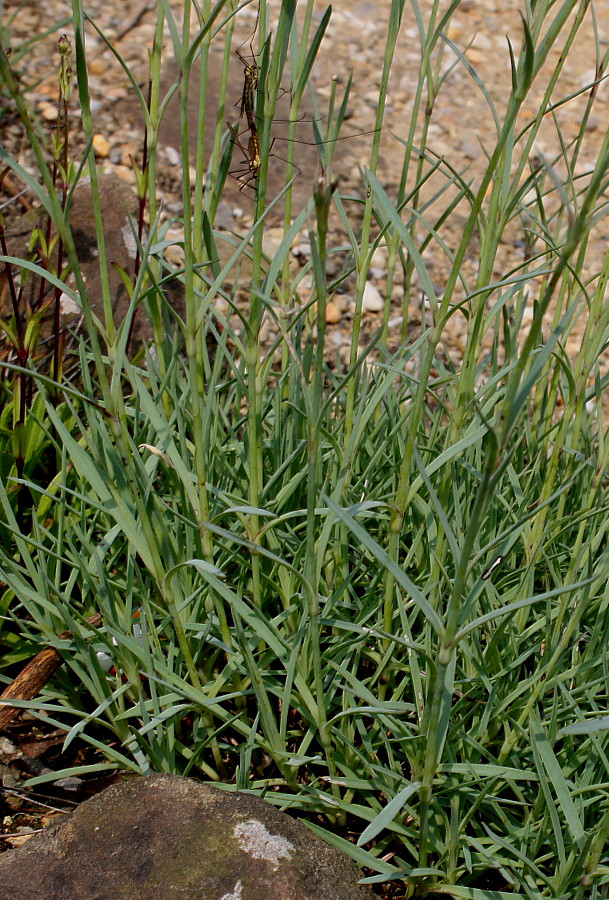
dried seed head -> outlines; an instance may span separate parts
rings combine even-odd
[[[72,52],[72,47],[71,43],[66,35],[62,35],[58,41],[58,49],[61,57],[58,71],[60,92],[61,98],[64,102],[68,101],[70,90],[71,77],[73,73],[70,65]]]
[[[58,48],[61,56],[64,57],[70,56],[72,51],[71,42],[65,34],[59,38],[58,43]]]

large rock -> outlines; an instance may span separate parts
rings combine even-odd
[[[115,266],[117,265],[133,277],[137,246],[133,228],[137,224],[139,203],[135,192],[118,177],[112,174],[99,174],[98,176],[111,297],[117,326],[123,318],[129,303],[127,291]],[[98,245],[90,179],[85,177],[76,186],[69,218],[72,234],[90,302],[99,317],[103,320],[101,281]]]
[[[132,188],[111,172],[98,175],[110,291],[115,326],[119,326],[126,314],[129,306],[128,292],[116,267],[123,269],[133,281],[135,275],[135,265],[137,246],[134,231],[139,216],[139,202]],[[90,179],[85,177],[76,187],[69,218],[73,238],[87,292],[89,302],[99,318],[104,321],[98,245]],[[136,311],[132,327],[132,340],[136,344],[152,338],[152,329],[144,310],[140,309]],[[176,279],[164,285],[164,292],[170,304],[179,314],[183,314],[183,289]]]
[[[139,201],[133,189],[114,174],[100,173],[98,177],[105,240],[110,296],[114,317],[114,323],[118,327],[125,317],[129,304],[128,292],[116,266],[125,271],[133,281],[137,248],[134,230],[139,216]],[[82,178],[75,188],[69,215],[69,221],[81,270],[84,280],[89,303],[103,323],[104,317],[98,244],[90,178]],[[41,209],[34,209],[23,215],[6,215],[6,233],[9,253],[21,258],[28,258],[27,249],[34,225],[46,229],[46,216]],[[137,311],[131,335],[136,344],[152,337],[152,329],[143,311]],[[183,311],[183,290],[177,280],[173,280],[163,287],[171,305],[181,315]],[[79,308],[71,304],[62,304],[63,321],[70,324],[79,319]],[[47,323],[53,319],[53,306],[47,312]],[[37,287],[29,301],[35,303],[38,298]],[[43,324],[42,337],[48,336],[48,328]],[[45,298],[52,296],[50,287]],[[55,253],[53,265],[57,262]]]
[[[307,828],[261,799],[251,794],[226,792],[191,779],[166,775],[158,775],[119,782],[86,802],[57,825],[30,839],[24,846],[0,855],[0,897],[4,900],[172,900],[372,900],[371,889],[357,884],[359,873],[352,860],[313,836]]]

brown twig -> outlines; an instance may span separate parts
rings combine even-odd
[[[27,664],[0,696],[0,700],[31,700],[37,695],[64,661],[58,651],[53,648],[45,648],[32,659]],[[4,728],[21,709],[7,705],[0,708],[0,729]],[[101,615],[94,614],[86,620],[92,627],[100,627],[102,620]],[[72,635],[69,630],[58,635],[59,640],[69,639]]]
[[[25,195],[29,189],[25,188],[20,188],[18,184],[14,182],[11,176],[7,175],[2,182],[2,189],[11,199],[2,204],[2,208],[6,207],[9,204],[18,200],[20,204],[25,211],[32,209],[32,205]]]

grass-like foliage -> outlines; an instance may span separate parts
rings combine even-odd
[[[608,447],[602,399],[607,380],[600,366],[609,324],[605,294],[609,265],[591,272],[588,251],[606,207],[609,137],[603,137],[594,167],[580,171],[583,130],[595,103],[598,85],[581,92],[582,136],[569,145],[558,136],[556,160],[532,159],[538,131],[560,106],[554,85],[590,4],[574,0],[522,3],[522,45],[511,47],[505,102],[499,111],[470,63],[445,37],[458,2],[407,5],[420,34],[421,62],[409,132],[402,136],[403,176],[399,188],[385,190],[375,175],[383,133],[383,110],[406,0],[392,0],[375,133],[358,203],[341,195],[331,175],[331,144],[319,145],[325,162],[305,208],[293,220],[290,203],[294,167],[287,163],[285,192],[273,199],[266,190],[274,104],[287,78],[294,120],[329,16],[313,26],[312,3],[283,2],[272,34],[265,3],[259,7],[256,115],[261,162],[253,184],[255,222],[245,235],[215,231],[214,217],[232,161],[223,108],[236,5],[183,2],[183,23],[159,0],[147,97],[127,70],[141,104],[147,159],[136,180],[149,228],[132,223],[139,245],[137,272],[124,274],[131,302],[124,322],[113,321],[94,155],[84,39],[86,23],[81,0],[73,0],[74,75],[88,150],[70,166],[56,147],[55,159],[68,186],[62,193],[6,55],[2,60],[3,85],[16,107],[41,170],[36,180],[2,149],[2,160],[44,206],[63,249],[65,268],[2,256],[3,279],[43,278],[81,304],[85,327],[76,350],[78,376],[51,379],[29,354],[2,357],[5,396],[31,382],[30,402],[18,406],[21,432],[34,431],[54,463],[46,481],[13,452],[7,421],[2,436],[0,576],[6,584],[0,610],[12,630],[59,650],[66,664],[38,699],[20,704],[97,750],[81,772],[112,768],[183,773],[261,794],[279,806],[314,816],[313,829],[367,867],[369,881],[403,880],[405,896],[447,895],[474,900],[606,897],[608,882],[609,785],[606,634],[609,628]],[[497,128],[482,171],[469,179],[457,159],[436,158],[427,145],[448,50],[479,86]],[[178,271],[165,260],[170,225],[156,204],[156,146],[166,99],[160,93],[163,28],[168,28],[179,73],[175,86],[182,117],[184,264]],[[71,184],[81,171],[90,176],[98,223],[103,305],[91,310],[67,220]],[[324,361],[327,299],[348,273],[355,271],[355,308],[350,361],[343,372]],[[385,315],[373,346],[359,349],[364,289],[373,253],[382,242],[387,248],[389,272]],[[217,119],[204,118],[210,42],[225,41],[223,77]],[[386,340],[393,276],[404,272],[406,325],[399,348]],[[327,280],[329,214],[345,232],[345,275]],[[455,314],[467,318],[467,341],[459,365],[445,355],[441,336]],[[286,233],[273,259],[265,257],[262,239],[268,215],[283,209]],[[238,303],[228,274],[247,256],[252,273],[248,314]],[[155,338],[136,356],[129,349],[135,312],[149,319]],[[307,227],[312,258],[296,276],[289,266],[291,245]],[[521,235],[523,251],[510,270],[503,269],[498,250],[506,233]],[[422,291],[427,316],[418,336],[407,333],[407,306]],[[189,148],[188,93],[201,96],[195,155]],[[168,306],[164,285],[177,277],[184,287],[184,318]],[[574,322],[588,316],[581,348],[573,361],[565,350]],[[5,306],[6,333],[16,339],[17,307]],[[440,297],[431,281],[434,264],[448,274]],[[520,113],[534,85],[536,113],[526,122]],[[213,155],[204,157],[204,130],[216,130]],[[270,320],[276,339],[263,348],[260,329]],[[333,94],[330,105],[340,122],[346,106]],[[94,611],[103,617],[99,630],[85,623]],[[542,67],[557,44],[556,69]],[[607,62],[598,50],[597,78]]]

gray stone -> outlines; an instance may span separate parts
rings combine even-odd
[[[125,271],[130,278],[134,279],[137,242],[134,234],[139,214],[139,201],[133,189],[114,174],[103,173],[98,175],[111,303],[116,328],[123,321],[129,306],[129,296],[117,267]],[[69,213],[69,221],[89,304],[103,323],[104,318],[98,245],[94,214],[90,178],[84,178],[75,187]],[[16,256],[25,258],[29,239],[35,225],[46,227],[46,217],[38,210],[32,210],[24,216],[9,217],[7,231],[9,251]],[[142,310],[136,313],[131,335],[136,344],[152,337],[152,330]],[[171,305],[179,314],[183,314],[183,289],[176,279],[164,286],[164,291]],[[80,317],[79,307],[72,303],[62,302],[62,313],[66,323],[71,324]],[[47,312],[47,319],[52,320],[52,306]],[[43,326],[43,336],[48,335]]]
[[[116,176],[111,174],[102,174],[98,176],[111,297],[117,325],[122,318],[128,305],[127,291],[115,267],[117,265],[133,277],[137,246],[133,228],[137,227],[138,211],[138,200],[133,190]],[[89,301],[99,317],[103,319],[101,300],[101,278],[99,268],[99,254],[92,199],[90,179],[84,179],[76,185],[70,214],[70,224],[78,258],[85,281]]]
[[[371,889],[357,884],[359,873],[354,862],[317,838],[305,827],[264,800],[251,794],[226,792],[191,779],[167,775],[156,775],[145,778],[132,778],[112,786],[79,806],[73,813],[54,826],[30,839],[24,846],[0,855],[0,896],[5,900],[162,900],[372,900]]]

